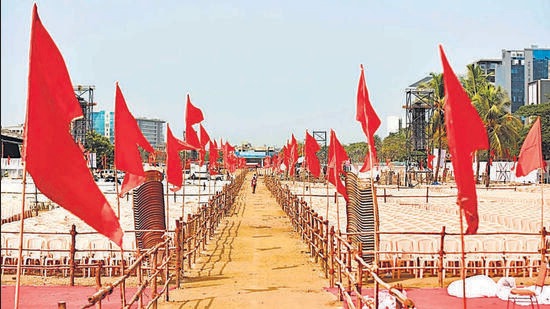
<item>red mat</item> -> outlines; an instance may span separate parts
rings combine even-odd
[[[417,309],[463,309],[463,298],[460,298],[448,295],[446,288],[405,288],[406,296],[413,300]],[[466,299],[467,309],[499,309],[506,308],[507,302],[496,297],[484,297],[480,298],[470,298]],[[373,288],[368,289],[363,289],[362,294],[364,295],[373,296]],[[550,305],[540,305],[540,309],[550,309]],[[336,295],[338,292],[337,288],[327,290]],[[532,308],[529,306],[523,306],[517,305],[516,309],[525,308]]]
[[[93,287],[73,286],[20,286],[19,308],[47,308],[58,309],[58,302],[66,302],[66,309],[81,308],[88,303],[87,298],[97,292],[97,289]],[[15,296],[15,286],[2,286],[1,293],[1,308],[14,308]],[[115,287],[112,294],[108,295],[102,301],[102,309],[121,308],[120,289]],[[126,288],[126,299],[129,300],[136,291],[136,288]],[[150,300],[151,293],[146,289],[144,296],[144,305]],[[137,308],[137,304],[133,304],[132,308]],[[95,306],[90,307],[95,309]]]

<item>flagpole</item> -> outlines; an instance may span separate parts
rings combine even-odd
[[[185,206],[185,195],[186,181],[185,175],[186,177],[185,169],[186,171],[186,166],[187,158],[186,160],[187,155],[187,151],[184,151],[183,164],[183,183],[182,190],[183,188],[182,195],[182,220],[185,220],[184,210]],[[189,171],[190,173],[190,170]]]
[[[116,167],[116,159],[113,164],[114,166],[114,173],[115,187],[117,206],[117,219],[121,220],[120,219],[120,199],[119,192],[118,175],[118,171]],[[123,281],[120,286],[121,297],[121,301],[122,305],[125,305],[125,284]],[[120,247],[121,261],[121,276],[124,275],[124,251],[122,246]]]
[[[545,243],[544,245],[545,240],[545,236],[543,231],[544,227],[544,193],[543,189],[544,175],[544,170],[541,166],[538,170],[540,171],[540,181],[541,201],[541,226],[540,230],[541,234],[541,248],[546,248]],[[545,262],[545,250],[541,250],[541,262]]]
[[[15,300],[14,307],[15,309],[19,308],[19,297],[21,280],[20,279],[21,275],[22,261],[23,235],[24,231],[24,220],[25,206],[26,184],[26,165],[24,161],[23,163],[24,167],[23,172],[23,183],[22,194],[21,211],[20,216],[21,222],[19,236],[19,246],[18,255],[17,272],[16,281]],[[36,183],[34,183],[34,184],[36,188]]]
[[[115,159],[114,166],[114,172],[115,188],[117,204],[117,217],[120,221],[120,201],[119,190],[118,177],[118,173],[116,165],[116,161]]]
[[[465,266],[465,244],[463,226],[463,217],[464,211],[463,206],[459,205],[460,209],[459,213],[460,221],[460,225],[461,247],[461,264],[460,273],[461,279],[463,283],[462,287],[463,297],[463,308],[466,309],[467,307],[466,295]]]

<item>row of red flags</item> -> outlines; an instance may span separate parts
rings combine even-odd
[[[29,64],[27,114],[25,124],[23,160],[38,189],[51,200],[70,211],[100,233],[121,247],[123,233],[118,219],[105,197],[97,186],[77,144],[70,133],[71,121],[84,115],[74,94],[71,81],[63,58],[56,45],[41,22],[35,4],[33,8]],[[475,233],[478,227],[477,202],[472,166],[472,155],[476,150],[488,148],[486,131],[480,118],[450,66],[440,46],[444,75],[446,103],[445,110],[448,142],[458,190],[457,204],[463,209],[468,225],[467,233]],[[185,141],[177,139],[167,125],[166,165],[168,183],[173,186],[172,190],[178,190],[183,184],[182,167],[179,152],[185,150],[198,150],[201,164],[204,160],[207,144],[210,152],[210,173],[216,173],[218,151],[222,150],[224,167],[233,173],[237,168],[245,166],[244,159],[235,157],[235,148],[228,143],[212,141],[201,123],[204,119],[202,111],[194,106],[187,94]],[[125,194],[142,183],[146,179],[138,146],[153,155],[154,150],[144,137],[128,108],[121,90],[117,82],[115,101],[115,168],[126,172],[120,193]],[[368,149],[361,172],[371,170],[376,163],[376,150],[374,146],[374,135],[381,123],[370,102],[362,65],[357,95],[357,109],[356,118],[367,138]],[[540,119],[537,118],[522,147],[516,169],[516,175],[521,176],[544,166],[542,155]],[[332,129],[331,129],[327,171],[328,179],[347,200],[345,185],[340,177],[344,172],[342,164],[350,159]],[[298,144],[293,134],[289,143],[266,163],[271,166],[277,166],[283,163],[288,167],[293,167],[298,160]],[[316,155],[319,146],[315,139],[306,131],[304,150],[305,166],[315,176],[320,176],[320,165]],[[50,152],[55,144],[56,154],[65,165],[62,169],[52,172],[51,163],[46,154]],[[200,139],[194,128],[199,123]],[[290,176],[295,173],[294,168],[289,168]]]
[[[457,203],[462,210],[468,226],[465,234],[476,234],[479,224],[477,205],[477,197],[472,165],[474,151],[488,148],[488,141],[486,129],[478,114],[461,84],[449,64],[442,47],[440,45],[440,54],[443,67],[443,75],[445,87],[445,123],[447,131],[448,143],[458,191],[457,198]],[[381,122],[371,104],[366,85],[363,66],[361,68],[357,96],[356,120],[360,123],[367,140],[367,152],[360,172],[370,171],[376,164],[376,150],[374,144],[374,134],[380,126]],[[537,117],[524,142],[515,169],[517,177],[524,176],[538,168],[544,168],[545,164],[542,155],[542,146],[540,117]],[[335,132],[331,129],[326,179],[335,186],[338,193],[348,200],[346,188],[340,177],[344,173],[343,164],[349,160],[347,153],[337,138]],[[304,153],[306,169],[318,177],[318,160],[314,153],[319,150],[316,140],[306,131]],[[289,149],[296,149],[294,135],[281,152],[284,154]],[[295,153],[290,151],[291,156],[285,156],[285,165],[293,167]],[[435,156],[428,154],[428,166]],[[293,175],[294,169],[290,167],[289,174]]]
[[[38,189],[51,200],[70,211],[97,231],[121,247],[123,234],[119,221],[112,208],[96,184],[83,156],[82,145],[75,142],[70,132],[70,124],[75,118],[83,117],[82,110],[74,94],[71,81],[63,58],[59,50],[40,20],[36,4],[33,5],[29,65],[27,110],[24,133],[23,159],[27,170],[32,177]],[[154,150],[141,132],[134,117],[129,110],[119,85],[116,82],[115,99],[115,169],[126,173],[118,196],[124,195],[144,182],[146,178],[138,145],[154,157]],[[186,128],[184,141],[177,139],[167,124],[166,167],[167,180],[173,191],[179,190],[183,183],[183,170],[179,152],[186,150],[197,150],[200,156],[198,161],[203,165],[207,145],[209,145],[211,175],[216,172],[218,149],[217,141],[212,141],[201,123],[204,119],[202,111],[193,105],[188,94],[185,117]],[[234,156],[234,148],[227,141],[223,146],[225,168],[232,171],[245,164]],[[57,155],[64,164],[63,168],[56,172],[51,172],[51,163],[45,154],[50,152],[54,144]],[[200,139],[192,126],[199,123]]]

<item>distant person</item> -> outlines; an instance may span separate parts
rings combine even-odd
[[[206,189],[206,182],[203,182],[203,191],[207,190]]]
[[[380,179],[380,175],[378,173],[376,176],[376,183],[379,183]]]
[[[256,187],[257,183],[257,179],[256,175],[254,175],[251,182],[252,192],[254,195]]]

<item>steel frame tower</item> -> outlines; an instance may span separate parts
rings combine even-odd
[[[327,155],[328,150],[327,145],[327,131],[313,131],[313,136],[316,141],[320,144],[321,148],[320,158],[320,162],[325,164],[326,165],[328,164],[327,160],[328,154]]]
[[[427,88],[420,89],[416,87],[410,87],[406,89],[406,143],[407,157],[405,167],[405,185],[410,187],[412,186],[410,174],[421,172],[425,173],[430,172],[425,165],[423,169],[420,169],[420,162],[426,162],[428,153],[433,147],[433,135],[430,131],[434,107],[434,90]]]
[[[84,145],[86,141],[86,136],[88,132],[93,131],[93,124],[92,120],[93,108],[96,104],[94,101],[94,94],[95,86],[91,85],[74,85],[73,89],[77,98],[82,109],[83,114],[83,118],[80,118],[73,121],[72,125],[71,132],[75,141],[80,142]]]

